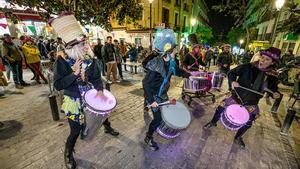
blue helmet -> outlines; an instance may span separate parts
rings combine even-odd
[[[174,30],[168,29],[159,29],[155,34],[154,43],[154,47],[160,51],[160,52],[165,53],[171,49],[175,48],[176,44],[176,40],[175,35],[173,31]]]

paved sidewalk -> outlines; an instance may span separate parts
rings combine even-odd
[[[295,169],[299,167],[300,147],[300,123],[293,122],[289,138],[279,135],[278,123],[282,122],[285,112],[286,97],[281,105],[278,117],[273,117],[268,111],[271,107],[266,105],[263,98],[261,102],[261,115],[250,130],[245,134],[246,150],[239,149],[232,141],[235,133],[227,130],[219,123],[217,127],[207,132],[202,131],[202,127],[211,117],[216,106],[210,99],[195,99],[191,107],[192,121],[188,129],[184,131],[180,137],[171,140],[167,140],[155,135],[160,147],[158,152],[150,151],[143,143],[143,139],[152,115],[143,113],[143,93],[141,84],[142,74],[127,76],[130,80],[120,84],[112,85],[112,92],[117,97],[118,103],[117,107],[110,117],[113,126],[121,132],[120,136],[116,138],[105,134],[101,127],[95,139],[89,142],[78,140],[75,155],[79,168],[120,169],[120,168],[131,169],[190,169],[197,168],[201,169],[236,168],[244,169],[263,168],[280,168],[285,169],[290,168]],[[62,113],[60,122],[52,121],[47,95],[48,91],[46,84],[24,88],[21,94],[12,93],[0,100],[0,121],[12,121],[14,128],[7,133],[0,132],[0,168],[7,169],[27,168],[32,169],[44,168],[49,169],[57,169],[64,168],[62,152],[65,140],[70,130]],[[172,81],[170,92],[171,97],[179,98],[181,91],[180,85],[181,79],[177,78]],[[224,98],[225,92],[213,92],[217,95],[217,102]],[[228,83],[224,82],[224,91]]]

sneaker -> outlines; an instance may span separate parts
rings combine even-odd
[[[28,86],[30,86],[30,84],[23,81],[22,83],[21,81],[21,84],[23,87]]]
[[[109,80],[107,82],[108,84],[112,84],[113,82]]]
[[[120,80],[116,80],[116,83],[120,83],[121,81]]]
[[[242,148],[245,148],[245,144],[242,138],[243,137],[239,137],[234,139],[234,143],[238,145]]]
[[[119,134],[120,133],[116,131],[112,128],[110,127],[105,127],[105,129],[104,129],[106,134],[111,134],[113,136],[118,136]]]
[[[203,127],[204,130],[207,130],[212,127],[216,127],[218,125],[215,123],[210,122],[205,125]]]
[[[157,144],[153,139],[153,138],[146,136],[144,140],[145,142],[151,150],[156,151],[159,149],[158,145]]]

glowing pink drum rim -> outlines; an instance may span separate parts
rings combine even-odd
[[[116,107],[117,103],[117,102],[116,98],[112,95],[112,93],[105,89],[103,91],[104,95],[108,97],[108,100],[106,101],[112,101],[114,104],[105,110],[105,109],[100,109],[101,105],[99,108],[96,108],[89,104],[87,100],[90,100],[86,98],[88,97],[88,96],[92,91],[93,93],[98,92],[95,89],[91,89],[84,93],[83,98],[83,102],[85,106],[84,105],[85,109],[91,113],[102,115],[106,115],[112,112],[112,110]],[[98,103],[107,106],[107,102],[103,103],[102,101]]]
[[[227,106],[225,110],[221,113],[221,121],[225,128],[229,129],[230,130],[237,130],[243,126],[248,122],[250,117],[249,113],[245,107],[238,104],[233,104],[228,106]],[[238,108],[239,106],[239,110],[233,110]],[[243,116],[243,119],[239,118],[239,117]]]
[[[174,105],[166,105],[161,107],[161,111],[162,121],[160,125],[156,130],[158,134],[165,138],[169,139],[174,138],[180,135],[181,131],[188,127],[191,122],[191,115],[188,109],[184,104],[180,102],[176,102],[176,104]]]

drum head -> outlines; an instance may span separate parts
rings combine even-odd
[[[246,124],[244,123],[248,122],[249,118],[249,114],[246,108],[238,104],[231,104],[233,105],[229,105],[226,109],[225,112],[230,121],[231,121],[237,124]]]
[[[109,111],[116,107],[116,99],[112,94],[112,93],[105,89],[103,91],[104,95],[109,98],[105,101],[100,99],[97,95],[97,90],[93,89],[89,89],[84,95],[84,99],[86,104],[91,108],[96,111],[100,111],[104,112],[105,111]]]
[[[176,102],[176,105],[168,105],[162,106],[161,110],[162,116],[163,121],[170,127],[174,129],[183,129],[187,127],[190,124],[191,120],[191,116],[189,111],[184,104],[180,102]]]

